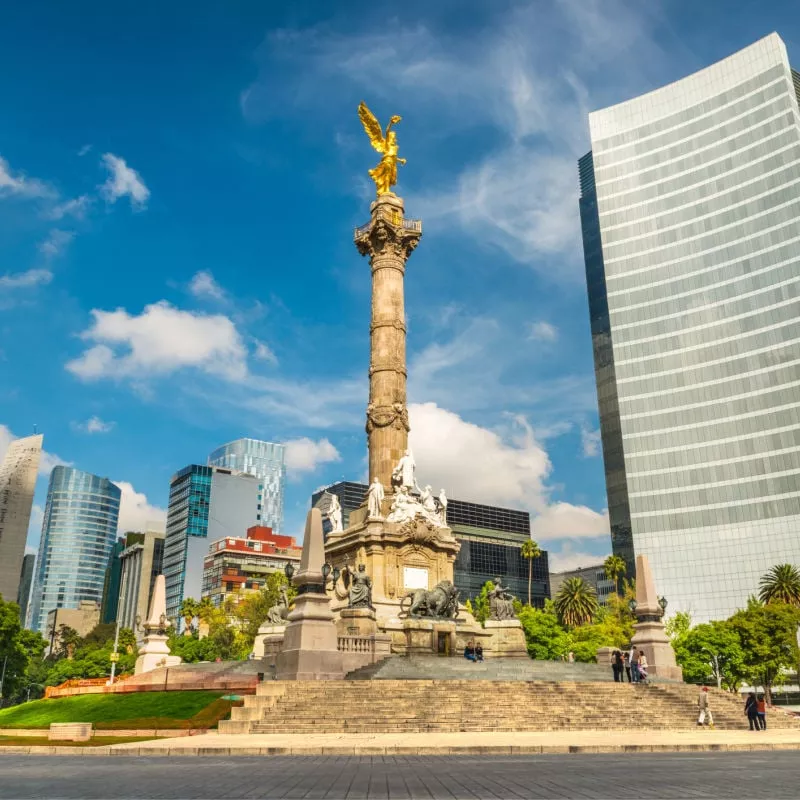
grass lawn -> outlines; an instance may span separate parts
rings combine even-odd
[[[33,701],[0,710],[0,728],[48,728],[52,722],[91,722],[98,729],[205,728],[215,727],[218,721],[227,716],[233,703],[220,699],[225,692],[205,691],[169,691],[165,692],[141,692],[126,694],[92,694]]]
[[[31,736],[0,736],[0,749],[4,746],[59,746],[90,747],[144,741],[154,741],[153,737],[120,737],[106,736],[94,737],[89,741],[83,742],[61,741],[50,741],[47,737]]]

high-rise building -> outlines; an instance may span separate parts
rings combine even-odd
[[[529,512],[448,499],[447,522],[461,546],[454,565],[454,582],[463,599],[476,597],[486,582],[501,577],[512,592],[523,602],[527,600],[529,565],[520,552],[521,545],[532,537]],[[331,495],[336,495],[342,508],[343,526],[347,527],[351,512],[360,507],[368,489],[368,485],[354,482],[339,482],[314,492],[311,504],[325,514]],[[533,560],[532,569],[531,598],[534,606],[541,607],[550,595],[548,561],[548,554],[544,551],[539,558]]]
[[[800,562],[800,126],[800,74],[791,70],[784,43],[774,33],[718,63],[653,92],[590,114],[592,152],[580,160],[581,214],[613,550],[634,570],[634,555],[647,554],[658,589],[674,609],[690,611],[697,621],[724,617],[746,604],[766,570],[778,562]]]
[[[210,542],[228,536],[237,537],[256,523],[260,479],[253,475],[213,466],[188,465],[171,478],[164,551],[164,572],[166,584],[167,615],[180,624],[179,611],[182,600],[186,597],[200,598],[204,561]]]
[[[14,440],[9,445],[0,470],[0,594],[6,601],[13,601],[17,598],[33,499],[42,446],[43,436],[39,434]]]
[[[101,602],[100,623],[107,624],[116,622],[118,611],[118,606],[120,594],[121,572],[120,556],[126,546],[125,536],[117,538],[112,548],[105,573]]]
[[[243,595],[263,588],[270,573],[283,573],[286,563],[291,562],[298,567],[302,551],[293,537],[274,534],[268,527],[255,526],[248,528],[244,537],[227,537],[211,543],[204,564],[202,596],[211,598],[215,606],[220,606],[230,594]]]
[[[136,625],[137,616],[143,621],[147,618],[148,608],[156,577],[162,573],[165,536],[164,531],[148,526],[148,530],[142,533],[128,533],[125,539],[125,548],[120,554],[121,573],[119,597],[118,620],[121,626],[138,632]]]
[[[256,521],[260,525],[272,528],[277,534],[283,530],[284,516],[284,498],[286,477],[285,454],[285,445],[247,438],[242,438],[229,443],[213,451],[208,458],[209,466],[221,467],[234,471],[252,474],[259,478]]]
[[[24,625],[27,616],[27,612],[32,585],[36,557],[35,554],[29,553],[24,556],[20,577],[18,593],[16,601],[20,608],[20,619]]]
[[[52,471],[49,484],[29,615],[30,628],[43,633],[48,613],[54,609],[77,608],[82,601],[93,601],[99,605],[102,597],[106,568],[116,537],[121,494],[120,489],[107,479],[66,466],[57,466]]]

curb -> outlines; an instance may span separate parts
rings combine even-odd
[[[500,746],[384,746],[240,747],[146,747],[113,749],[118,746],[79,747],[59,746],[16,746],[0,747],[0,755],[111,756],[138,757],[257,756],[402,756],[503,755],[602,754],[637,753],[715,752],[772,751],[800,750],[799,743],[731,743],[631,745],[562,745]]]

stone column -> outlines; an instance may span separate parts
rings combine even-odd
[[[362,255],[369,256],[372,274],[372,307],[370,337],[369,397],[366,426],[369,454],[369,480],[378,477],[387,490],[391,485],[391,472],[407,448],[409,426],[406,402],[406,329],[404,307],[404,276],[406,260],[421,238],[421,222],[404,219],[404,205],[402,199],[391,193],[379,196],[371,205],[371,221],[355,231],[355,244]]]

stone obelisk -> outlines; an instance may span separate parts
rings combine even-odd
[[[380,194],[370,207],[371,220],[355,230],[355,244],[361,254],[369,257],[372,275],[372,301],[370,335],[369,398],[367,409],[366,431],[368,438],[370,480],[377,477],[386,488],[390,487],[392,470],[407,449],[409,426],[407,406],[406,331],[404,304],[404,280],[406,261],[421,237],[421,221],[404,219],[404,201],[394,193]]]

